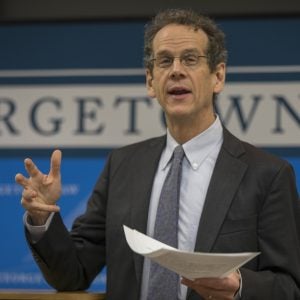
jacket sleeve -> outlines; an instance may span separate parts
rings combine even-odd
[[[299,200],[295,183],[294,173],[291,167],[286,162],[272,180],[265,199],[261,205],[258,220],[258,243],[261,254],[258,258],[258,266],[257,271],[241,268],[241,272],[243,280],[242,297],[243,300],[257,299],[288,300],[300,299],[300,257],[299,234],[299,219]]]
[[[33,254],[34,258],[48,283],[54,288],[61,291],[80,290],[87,289],[96,276],[106,264],[106,244],[105,233],[107,192],[109,163],[109,159],[105,167],[95,186],[87,205],[85,213],[74,221],[71,233],[67,230],[59,213],[55,214],[51,223],[47,231],[38,242],[33,244],[31,241],[29,232],[25,229],[26,237]]]

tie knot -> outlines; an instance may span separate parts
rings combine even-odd
[[[181,161],[183,159],[184,155],[184,150],[182,146],[183,145],[178,145],[174,150],[173,155],[173,159],[176,160],[177,160]]]

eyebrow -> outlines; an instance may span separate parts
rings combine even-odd
[[[183,51],[180,55],[190,54],[191,53],[200,54],[199,50],[196,48],[189,48],[191,49],[187,49],[183,50]],[[157,51],[156,57],[159,56],[173,56],[169,50],[162,50],[158,52]]]

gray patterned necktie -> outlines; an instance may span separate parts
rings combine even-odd
[[[184,151],[181,145],[180,145],[175,148],[173,155],[172,164],[163,185],[158,205],[153,237],[158,240],[166,244],[176,248],[178,247],[178,223],[179,201],[182,161],[184,156]],[[147,300],[173,300],[177,299],[178,292],[179,278],[177,274],[166,269],[151,261],[150,266],[150,273]]]

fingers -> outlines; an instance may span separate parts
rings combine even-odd
[[[37,197],[38,196],[37,192],[29,188],[24,188],[23,192],[22,193],[21,204],[25,210],[27,210],[33,217],[35,214],[39,215],[41,211],[42,212],[47,212],[49,213],[54,212],[58,212],[60,211],[60,207],[54,204],[47,204],[38,200]]]
[[[223,278],[203,278],[199,279],[191,280],[184,278],[180,282],[194,290],[199,294],[206,299],[216,299],[214,300],[223,299],[233,299],[234,295],[239,287],[239,282],[235,280],[234,276],[230,276]]]
[[[60,211],[60,207],[56,205],[51,205],[43,203],[38,202],[36,201],[32,201],[32,198],[29,197],[29,198],[22,197],[21,202],[21,203],[24,208],[25,209],[32,214],[34,214],[34,212],[36,212],[38,213],[42,211],[43,212],[58,212]]]
[[[55,213],[60,211],[59,206],[53,205],[42,204],[35,201],[29,201],[24,198],[22,198],[21,203],[22,205],[26,210],[31,219],[30,223],[37,226],[45,224],[49,216],[53,211]]]
[[[28,201],[32,201],[37,195],[36,191],[29,189],[27,189],[25,188],[22,193],[22,198],[26,199]]]
[[[51,157],[50,168],[49,176],[58,177],[60,176],[60,168],[61,164],[62,154],[60,150],[54,150]]]
[[[24,160],[25,168],[30,177],[36,177],[40,172],[36,165],[33,162],[30,158],[27,158]]]
[[[27,172],[30,177],[36,177],[40,172],[38,168],[36,166],[31,159],[27,158],[24,161],[25,168]],[[15,182],[24,187],[26,189],[29,183],[29,179],[19,173],[17,173],[15,177]]]
[[[62,154],[60,150],[54,150],[52,154],[50,164],[50,170],[49,175],[56,177],[59,177],[60,175],[60,170],[61,160]],[[30,158],[27,158],[24,160],[25,168],[29,176],[34,178],[40,174],[41,174],[40,170],[38,168]]]
[[[16,183],[17,183],[25,188],[28,184],[28,179],[21,174],[19,172],[17,175],[16,173],[15,179]]]
[[[61,151],[55,150],[52,154],[50,162],[50,171],[48,175],[43,174],[33,162],[30,158],[26,158],[24,161],[26,171],[27,171],[29,176],[26,177],[19,173],[15,175],[15,181],[23,187],[22,197],[21,202],[22,206],[26,209],[31,216],[38,220],[43,219],[48,216],[52,212],[59,212],[60,208],[55,204],[59,197],[61,192],[60,174],[61,156],[62,156]]]
[[[49,176],[42,174],[38,168],[30,158],[27,158],[24,160],[25,168],[29,176],[30,177],[34,178],[36,177],[38,178],[37,179],[41,180],[45,183],[46,182],[48,177],[54,178],[58,178],[60,175],[60,170],[62,154],[60,150],[54,150],[52,154],[50,164],[50,169]],[[15,175],[15,182],[19,184],[25,188],[26,188],[29,183],[29,181],[26,177],[19,173]],[[37,177],[38,175],[41,177]]]
[[[196,282],[196,280],[191,280],[184,278],[182,278],[181,283],[196,291],[196,292],[202,296],[204,300],[212,300],[213,298],[211,289],[208,288],[204,286],[198,285]]]

